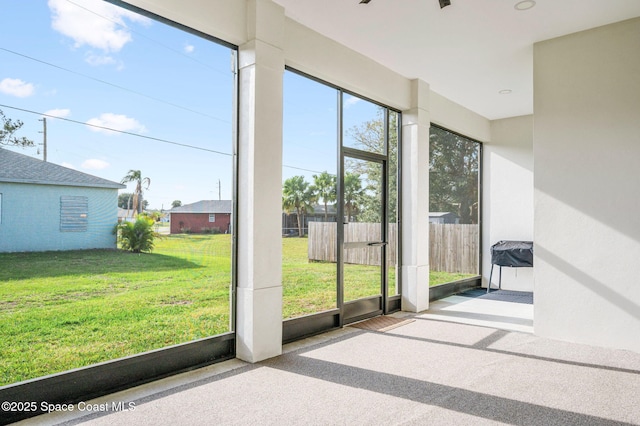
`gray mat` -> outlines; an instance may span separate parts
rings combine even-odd
[[[459,296],[477,298],[515,303],[529,304],[533,304],[533,292],[527,292],[504,290],[493,290],[489,293],[486,293],[486,289],[473,289],[466,292],[459,294]]]

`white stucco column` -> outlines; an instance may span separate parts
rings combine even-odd
[[[403,111],[402,120],[402,265],[402,311],[419,312],[427,309],[429,305],[429,200],[429,130],[430,126],[429,107],[429,84],[419,80],[412,80],[411,85],[412,98],[410,110]]]
[[[284,57],[282,49],[285,16],[283,8],[268,0],[248,0],[247,5],[247,20],[249,41],[239,48],[240,93],[239,103],[238,230],[237,342],[237,357],[248,362],[255,362],[282,354],[282,291],[281,268],[281,220],[283,89]]]

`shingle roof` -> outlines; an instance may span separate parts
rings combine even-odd
[[[0,148],[0,182],[70,186],[92,187],[122,189],[127,187],[119,183],[100,178],[52,163],[43,161],[21,154],[6,149]]]
[[[440,217],[448,215],[452,215],[457,217],[457,214],[452,212],[429,212],[429,216],[432,217]]]
[[[232,214],[232,200],[203,200],[194,203],[172,208],[169,213],[225,213]]]

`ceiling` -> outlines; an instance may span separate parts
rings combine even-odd
[[[360,4],[358,0],[273,0],[285,8],[287,16],[320,33],[367,56],[410,79],[418,78],[430,84],[432,90],[489,119],[496,119],[533,113],[533,43],[591,28],[640,16],[640,0],[537,0],[535,7],[524,11],[516,10],[514,6],[521,0],[451,0],[451,5],[441,9],[437,0],[373,0],[368,4]],[[511,94],[499,94],[503,90],[510,90]]]

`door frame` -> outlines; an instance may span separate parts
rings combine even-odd
[[[386,292],[382,298],[381,314],[387,314],[401,310],[402,278],[402,248],[401,244],[402,236],[402,160],[402,112],[399,110],[371,99],[289,66],[284,69],[336,90],[337,98],[336,108],[337,118],[337,136],[336,159],[338,166],[337,174],[342,173],[342,153],[344,149],[349,150],[353,148],[343,148],[343,96],[351,95],[384,108],[385,158],[389,160],[390,113],[397,114],[397,126],[395,130],[397,138],[396,185],[396,200],[397,204],[396,213],[397,235],[396,248],[397,257],[396,286],[396,294],[388,295],[388,282]],[[340,293],[337,298],[337,306],[331,309],[297,317],[283,320],[283,344],[288,343],[332,330],[338,329],[345,326],[343,312],[344,306],[342,294],[343,288],[338,289],[338,280],[336,280],[336,291]],[[388,265],[385,265],[384,279],[388,279]],[[389,217],[389,207],[387,201],[385,207],[386,216]],[[388,238],[388,223],[385,223],[385,238]],[[388,182],[387,184],[386,200],[388,201]],[[388,244],[384,250],[389,250]],[[385,177],[388,181],[388,173]],[[339,268],[338,262],[335,268]]]
[[[387,313],[388,300],[388,272],[387,268],[388,244],[388,155],[364,151],[348,147],[341,146],[338,169],[337,208],[337,216],[339,220],[337,224],[337,245],[338,249],[337,258],[337,299],[340,316],[340,325],[344,325],[382,314]],[[381,254],[380,277],[380,294],[354,300],[345,301],[344,284],[344,257],[345,253],[344,230],[345,221],[344,200],[344,179],[346,171],[345,162],[348,158],[376,163],[382,166],[381,176],[382,180],[381,207]],[[387,132],[385,132],[385,148],[387,144]]]

